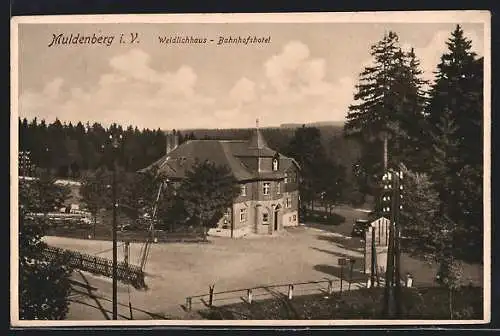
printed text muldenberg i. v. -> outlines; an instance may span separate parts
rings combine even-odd
[[[66,34],[61,33],[57,34],[53,34],[49,42],[48,47],[59,46],[84,45],[100,45],[110,47],[113,43],[124,44],[140,43],[139,33],[133,33],[114,35],[105,35],[97,33],[88,34],[74,33]],[[271,36],[264,37],[252,35],[244,36],[219,36],[215,39],[204,37],[180,35],[172,36],[158,36],[158,42],[167,45],[192,44],[210,44],[215,43],[216,45],[233,44],[240,44],[244,45],[255,44],[267,44],[271,42]]]

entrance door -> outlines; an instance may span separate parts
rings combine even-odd
[[[274,215],[274,230],[277,231],[278,229],[278,220],[279,216],[278,218],[279,211],[277,210],[275,210]]]
[[[279,228],[279,213],[281,209],[281,206],[278,204],[275,209],[274,212],[274,221],[273,223],[274,227],[274,231],[277,231]]]

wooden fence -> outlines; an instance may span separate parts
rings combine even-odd
[[[209,293],[200,295],[186,297],[185,310],[190,311],[194,305],[201,303],[205,306],[213,307],[216,300],[223,305],[243,301],[250,304],[256,300],[260,300],[271,299],[276,296],[285,297],[291,301],[294,296],[306,294],[323,293],[326,295],[332,295],[334,292],[341,293],[355,288],[366,287],[364,276],[363,278],[341,279],[330,279],[282,284],[276,284],[224,291],[214,292],[214,285],[209,286]]]
[[[48,247],[43,251],[44,256],[50,260],[64,257],[69,265],[74,268],[90,272],[94,274],[112,277],[113,273],[113,264],[111,260],[100,257],[54,247]],[[123,262],[119,262],[117,265],[117,279],[122,282],[131,284],[136,288],[145,288],[144,274],[140,267],[135,265],[127,264]]]

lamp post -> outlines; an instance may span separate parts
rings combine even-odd
[[[111,133],[109,136],[113,149],[112,170],[112,182],[113,214],[112,225],[113,257],[112,264],[113,262],[112,271],[112,286],[113,296],[112,300],[113,304],[113,320],[117,320],[117,228],[116,215],[117,209],[116,182],[116,156],[119,145],[122,138],[122,134],[116,135]]]

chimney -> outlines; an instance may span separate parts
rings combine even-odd
[[[166,155],[170,154],[178,145],[178,138],[177,133],[174,129],[172,132],[168,131],[166,133]]]

